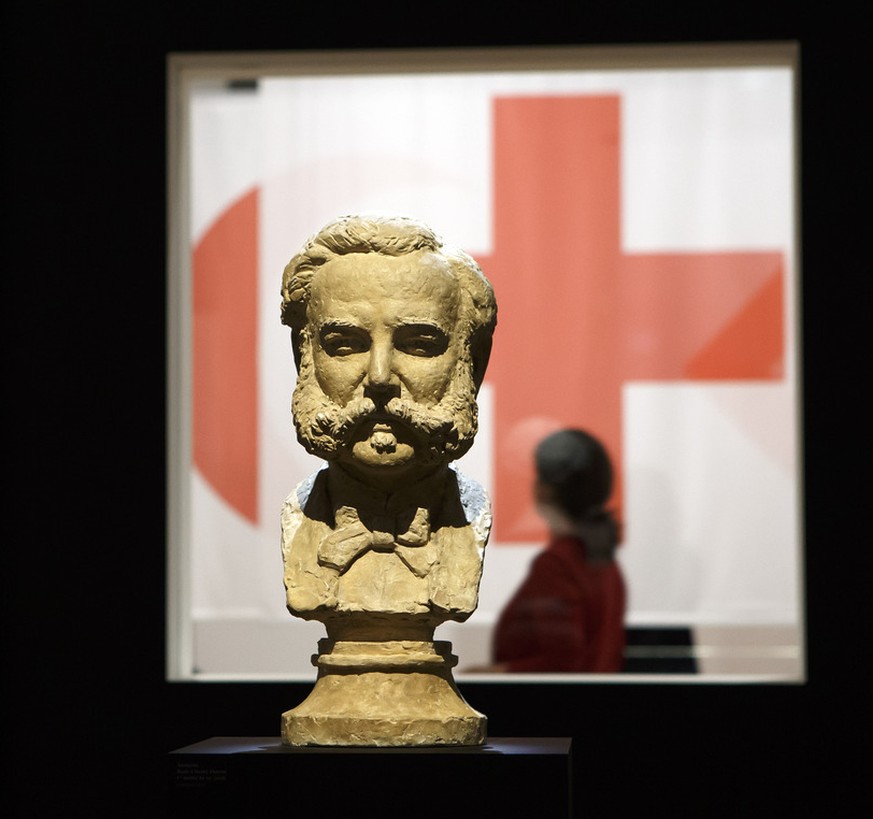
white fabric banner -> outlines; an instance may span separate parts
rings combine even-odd
[[[288,330],[279,323],[279,291],[283,267],[308,237],[338,215],[361,211],[391,211],[420,217],[445,238],[476,256],[491,279],[488,260],[500,258],[495,226],[505,202],[494,195],[498,172],[495,101],[615,99],[618,113],[618,232],[621,256],[640,259],[715,254],[772,254],[782,260],[778,307],[783,324],[778,372],[730,377],[731,369],[698,369],[693,377],[660,377],[658,368],[622,378],[616,400],[617,455],[625,536],[619,554],[629,588],[629,623],[798,623],[799,611],[799,480],[795,234],[792,74],[785,68],[578,72],[507,72],[264,78],[255,90],[233,91],[206,82],[196,87],[191,100],[191,248],[194,253],[221,227],[222,217],[248,196],[256,205],[256,311],[253,506],[242,513],[200,466],[190,465],[191,616],[196,624],[235,621],[264,624],[263,639],[269,645],[277,625],[300,636],[300,657],[280,645],[277,668],[305,672],[321,626],[297,622],[285,612],[279,539],[279,512],[284,495],[319,465],[297,443],[289,413],[294,377]],[[517,372],[515,385],[498,369],[482,389],[480,437],[458,468],[485,483],[495,500],[496,530],[486,554],[479,609],[462,629],[478,624],[487,633],[545,535],[517,509],[516,495],[497,481],[528,448],[505,455],[512,435],[530,445],[536,435],[574,417],[572,407],[541,410],[510,424],[499,420],[513,385],[537,392],[538,379],[568,379],[559,350],[552,350],[538,372]],[[659,303],[656,286],[645,309],[668,310],[667,325],[695,320],[695,309]],[[514,278],[495,263],[498,303],[511,305]],[[497,326],[495,357],[512,317]],[[239,672],[261,670],[241,656]],[[546,270],[538,281],[546,294],[552,285]],[[194,350],[194,367],[207,366]]]

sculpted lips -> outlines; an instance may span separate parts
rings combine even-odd
[[[396,431],[396,421],[382,418],[372,419],[364,422],[361,426],[362,438],[368,439],[372,448],[378,452],[387,453],[395,451],[398,443]],[[367,426],[371,427],[367,435]]]

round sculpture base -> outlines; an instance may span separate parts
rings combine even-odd
[[[287,745],[390,747],[397,746],[479,745],[485,742],[487,717],[473,710],[462,698],[453,681],[451,669],[457,662],[449,642],[411,641],[362,642],[320,640],[318,654],[312,661],[319,669],[319,676],[311,693],[302,704],[282,715],[282,742]]]

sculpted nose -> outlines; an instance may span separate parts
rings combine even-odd
[[[399,393],[399,380],[393,370],[392,363],[392,356],[393,350],[388,345],[372,345],[370,352],[367,371],[364,381],[365,391],[376,391],[381,393],[390,392],[395,394]]]

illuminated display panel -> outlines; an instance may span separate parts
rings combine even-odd
[[[605,440],[620,473],[614,500],[625,526],[619,558],[629,589],[628,626],[690,628],[700,678],[803,679],[800,480],[795,50],[790,44],[760,47],[518,50],[186,56],[170,58],[170,564],[168,666],[171,679],[314,679],[309,659],[324,627],[290,617],[284,609],[278,519],[282,498],[320,465],[296,443],[289,410],[294,381],[288,332],[278,321],[281,269],[310,234],[341,213],[390,210],[419,217],[477,258],[496,289],[500,312],[494,352],[480,399],[481,433],[459,468],[487,486],[493,499],[495,524],[486,557],[479,609],[466,624],[441,626],[437,637],[451,640],[463,668],[487,662],[491,627],[547,535],[531,504],[531,450],[541,436],[561,426],[582,426]]]

